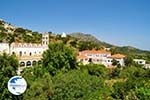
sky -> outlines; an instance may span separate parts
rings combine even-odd
[[[46,32],[51,31],[55,33],[60,33],[64,32],[69,33],[76,32],[80,32],[94,35],[98,39],[115,45],[124,46],[133,46],[145,50],[150,50],[150,5],[150,0],[0,0],[0,18],[14,25],[25,28],[40,32]]]

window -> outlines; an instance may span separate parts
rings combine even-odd
[[[20,51],[19,54],[19,56],[22,56],[22,51]]]
[[[16,52],[12,52],[13,56],[15,53]]]
[[[31,51],[29,55],[31,56],[32,55]]]
[[[142,61],[138,62],[141,64],[142,64]]]

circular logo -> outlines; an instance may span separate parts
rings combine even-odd
[[[11,78],[8,82],[8,89],[12,94],[16,95],[20,95],[25,92],[26,88],[27,88],[27,84],[25,80],[25,79],[20,76],[15,76]]]

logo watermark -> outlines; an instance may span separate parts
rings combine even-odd
[[[11,78],[8,82],[8,89],[12,94],[16,95],[20,95],[24,93],[27,87],[27,83],[26,83],[25,79],[20,76],[15,76]]]

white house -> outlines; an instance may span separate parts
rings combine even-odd
[[[135,62],[140,65],[145,65],[146,63],[146,61],[142,59],[134,59]]]
[[[107,66],[111,66],[112,64],[113,59],[117,61],[118,61],[118,63],[122,66],[126,65],[124,64],[124,60],[126,56],[122,54],[115,54],[113,55],[108,57],[107,60],[106,66],[107,64]]]
[[[150,64],[145,64],[144,67],[146,68],[150,68]]]
[[[66,33],[64,31],[61,35],[62,38],[67,37]]]
[[[79,52],[79,55],[77,57],[78,61],[84,64],[84,65],[87,64],[91,63],[98,64],[102,64],[106,66],[107,67],[112,67],[112,60],[114,59],[118,61],[121,66],[124,66],[124,61],[125,55],[119,54],[111,55],[111,53],[107,51],[103,50],[86,50]]]

